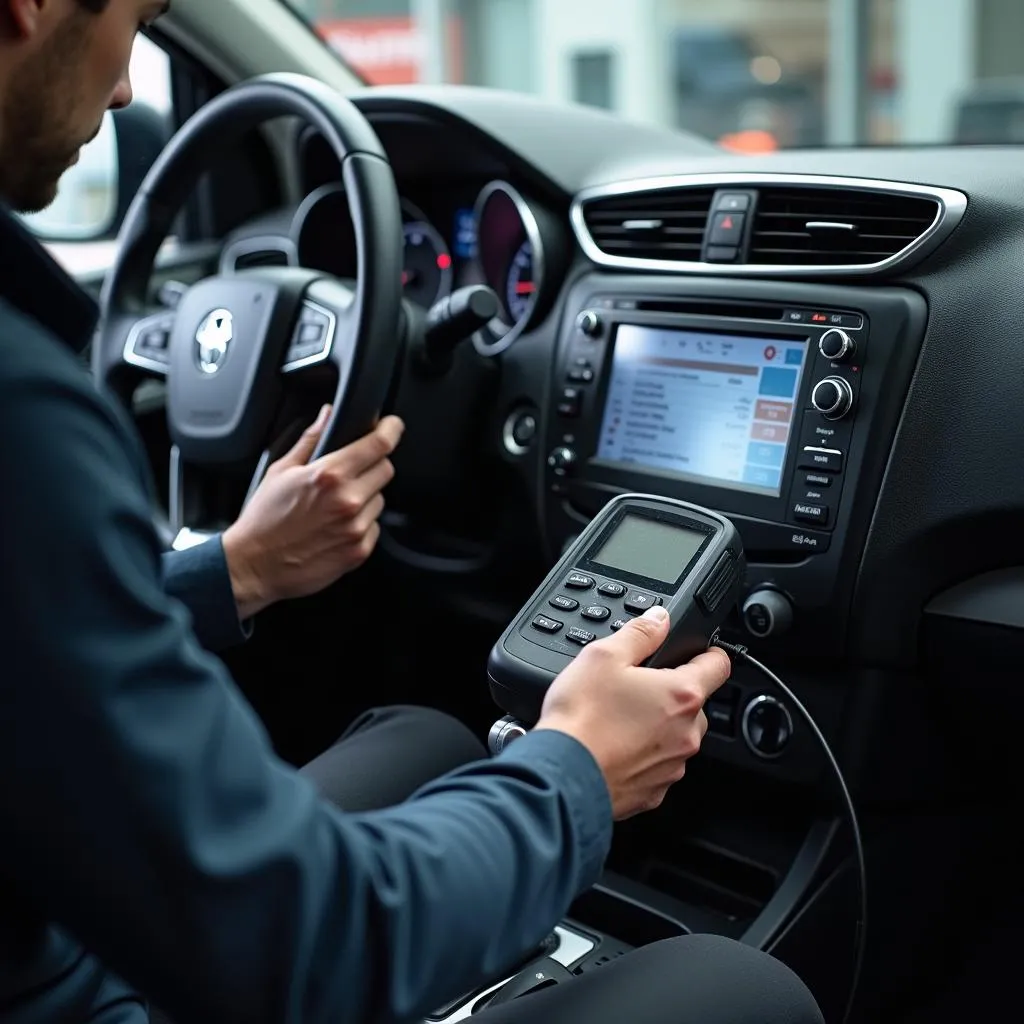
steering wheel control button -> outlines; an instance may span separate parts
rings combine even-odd
[[[580,605],[578,601],[563,595],[557,595],[549,599],[549,605],[564,612],[572,612],[578,609]]]
[[[826,505],[807,502],[795,502],[791,513],[796,521],[821,526],[827,525],[830,518],[830,508]]]
[[[123,355],[125,362],[138,367],[162,374],[166,373],[170,360],[169,348],[174,319],[163,314],[139,321],[133,328],[127,339]]]
[[[789,710],[775,697],[768,695],[762,695],[753,699],[744,710],[742,721],[742,735],[750,750],[760,758],[773,759],[782,755],[792,738],[793,732],[793,722]]]
[[[856,351],[856,341],[845,331],[838,328],[833,328],[822,334],[818,344],[819,351],[823,357],[833,362],[844,362],[852,358]]]
[[[580,646],[585,646],[597,639],[595,634],[579,627],[573,627],[566,631],[565,636],[567,640]]]
[[[537,615],[532,622],[532,627],[547,634],[554,634],[559,632],[563,627],[564,623],[543,615]]]
[[[325,309],[307,301],[303,307],[285,358],[283,369],[288,372],[321,362],[328,355],[333,338],[335,319],[333,315]]]
[[[598,313],[592,310],[585,310],[579,314],[576,320],[576,325],[579,332],[588,337],[595,338],[599,337],[602,333],[603,327],[602,321]]]
[[[598,593],[604,596],[616,598],[621,597],[625,594],[626,590],[625,586],[616,582],[604,582],[598,589]]]
[[[793,620],[793,607],[788,598],[781,592],[766,588],[754,592],[745,601],[742,608],[742,616],[745,627],[750,634],[760,639],[783,635],[790,627]]]
[[[590,576],[580,573],[572,573],[566,578],[565,585],[567,588],[579,590],[586,590],[595,586],[595,580]]]
[[[832,420],[842,419],[851,411],[854,403],[854,392],[849,382],[842,377],[830,376],[816,384],[811,394],[811,403],[814,409],[827,419]]]
[[[597,622],[603,622],[610,618],[611,614],[611,610],[605,606],[595,605],[585,607],[581,613],[583,618],[589,620]]]
[[[625,598],[623,604],[626,611],[638,614],[645,612],[652,607],[661,603],[661,599],[655,596],[640,592],[635,591],[628,594]]]
[[[834,449],[811,447],[805,447],[802,453],[799,464],[801,469],[822,471],[828,473],[842,473],[844,462],[844,456],[842,452]]]
[[[630,620],[619,618],[610,623],[610,628],[612,632],[616,632],[628,624]]]

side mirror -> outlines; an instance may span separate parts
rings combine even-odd
[[[99,134],[82,149],[79,161],[64,174],[55,201],[47,209],[24,217],[28,227],[44,241],[65,243],[106,241],[116,238],[128,208],[147,174],[170,137],[169,119],[152,107],[141,103],[105,115]]]

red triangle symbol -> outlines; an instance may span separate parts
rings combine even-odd
[[[732,217],[727,215],[722,222],[721,226],[723,230],[732,230],[734,226]]]

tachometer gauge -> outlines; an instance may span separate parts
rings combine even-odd
[[[452,268],[452,259],[445,242],[438,231],[424,220],[414,220],[404,224],[404,241],[403,289],[405,297],[410,301],[424,308],[428,309],[451,292],[453,275]]]
[[[534,280],[533,261],[533,250],[531,241],[525,240],[514,255],[508,272],[506,284],[506,305],[514,323],[528,317],[537,286]]]

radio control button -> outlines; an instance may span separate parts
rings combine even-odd
[[[828,506],[820,504],[814,504],[806,502],[796,502],[793,507],[793,516],[798,521],[823,526],[828,523],[830,511]]]
[[[571,612],[579,609],[579,602],[573,599],[563,595],[558,595],[553,597],[549,600],[549,604],[553,607],[565,612]]]
[[[610,618],[611,612],[609,608],[599,605],[593,605],[583,609],[581,613],[582,617],[589,620],[598,622],[605,621]]]
[[[568,418],[574,418],[580,415],[582,404],[582,393],[579,388],[573,387],[567,387],[562,390],[557,406],[557,411],[560,416]]]
[[[565,634],[566,639],[581,646],[585,646],[596,639],[596,634],[578,627],[571,627]]]
[[[823,333],[819,340],[818,347],[822,356],[833,362],[841,362],[849,360],[856,353],[856,342],[845,330],[834,328]]]
[[[594,379],[594,371],[588,368],[582,369],[571,369],[567,375],[567,379],[571,382],[576,383],[591,383]]]
[[[580,313],[576,320],[577,329],[583,334],[589,337],[596,338],[602,333],[602,322],[600,317],[594,310],[587,310]]]
[[[808,473],[805,477],[805,483],[808,488],[827,488],[831,487],[833,478],[827,475],[819,473]]]
[[[575,452],[570,448],[562,446],[554,449],[549,455],[547,461],[548,466],[559,476],[565,476],[575,462],[577,457]]]
[[[844,458],[843,452],[837,450],[813,447],[805,447],[801,456],[799,465],[801,469],[809,469],[822,471],[828,473],[839,473],[843,470]]]
[[[745,601],[742,608],[743,621],[746,628],[753,636],[763,639],[784,634],[793,623],[793,606],[784,594],[776,590],[766,588],[754,592]]]
[[[553,634],[559,632],[565,623],[542,615],[537,615],[532,622],[533,628],[548,634]]]
[[[635,591],[628,594],[624,600],[624,607],[627,611],[639,614],[644,612],[652,607],[661,603],[661,598],[644,593]]]
[[[568,588],[579,590],[584,590],[592,588],[595,584],[595,580],[591,577],[581,573],[572,573],[567,578],[564,585]]]
[[[598,589],[598,593],[605,596],[617,598],[623,596],[626,591],[625,585],[615,582],[604,582]]]
[[[830,376],[817,383],[812,391],[811,400],[812,407],[823,415],[826,419],[835,420],[841,419],[851,411],[854,403],[854,392],[848,381],[841,377],[835,376]]]

